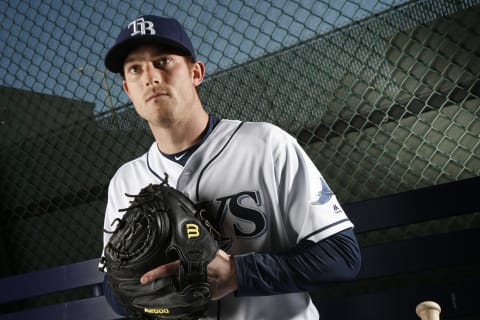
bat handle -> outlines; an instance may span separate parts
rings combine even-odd
[[[441,311],[441,307],[435,302],[431,301],[424,301],[420,303],[419,303],[416,308],[416,314],[423,320],[440,320],[439,316]]]

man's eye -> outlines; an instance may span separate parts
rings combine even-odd
[[[128,72],[133,74],[137,73],[138,69],[138,67],[134,65],[132,67],[131,65],[128,69]]]
[[[155,61],[154,65],[159,68],[163,68],[171,62],[171,59],[166,57],[165,58],[161,58]]]

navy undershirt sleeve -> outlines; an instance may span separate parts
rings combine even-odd
[[[353,229],[349,228],[317,243],[306,240],[302,241],[296,246],[291,249],[281,253],[272,254],[266,253],[253,253],[244,255],[234,256],[237,272],[238,289],[236,293],[237,296],[250,296],[271,295],[307,291],[317,289],[324,283],[349,280],[355,278],[359,271],[361,263],[361,257],[359,247]]]
[[[104,277],[103,288],[103,292],[105,296],[106,299],[114,311],[118,314],[124,316],[128,316],[127,312],[124,309],[116,299],[113,294],[113,292],[107,278],[107,277],[106,273]]]

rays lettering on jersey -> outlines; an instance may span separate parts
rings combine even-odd
[[[233,221],[233,231],[238,238],[256,238],[263,234],[267,228],[267,221],[263,211],[261,209],[261,198],[259,192],[249,191],[245,191],[237,194],[217,199],[220,203],[219,213],[221,217],[221,221],[225,221],[227,219]]]

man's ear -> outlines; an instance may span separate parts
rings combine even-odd
[[[192,71],[193,79],[192,77],[193,83],[196,87],[200,85],[203,81],[205,76],[205,66],[203,62],[201,61],[195,61],[192,65]]]
[[[122,81],[122,86],[127,95],[130,96],[129,94],[129,90],[128,85],[125,79]]]

